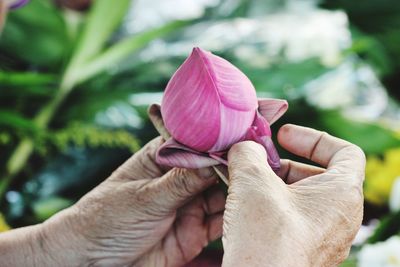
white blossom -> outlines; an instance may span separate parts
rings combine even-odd
[[[370,66],[365,64],[361,64],[359,60],[354,58],[349,58],[336,68],[329,72],[306,84],[305,89],[307,102],[321,109],[341,109],[346,116],[355,119],[367,121],[374,121],[381,117],[387,108],[389,100],[386,90]]]
[[[347,15],[341,11],[331,11],[314,8],[297,10],[290,9],[256,18],[237,18],[232,20],[200,23],[187,28],[180,41],[171,43],[156,42],[143,52],[143,59],[153,59],[158,56],[173,55],[187,55],[195,45],[214,52],[225,51],[230,48],[238,58],[258,66],[267,66],[275,58],[279,58],[283,55],[285,60],[292,62],[299,62],[311,58],[319,58],[322,64],[329,66],[334,66],[341,62],[341,52],[351,46],[351,36],[348,25]]]
[[[360,251],[357,256],[358,260],[358,267],[400,267],[400,237],[394,236],[383,242],[381,242],[374,244],[368,244],[364,245]]]
[[[201,16],[205,13],[205,8],[217,5],[221,0],[143,0],[134,0],[131,8],[127,17],[126,28],[128,33],[132,33],[159,26],[173,20],[180,20],[196,18]]]

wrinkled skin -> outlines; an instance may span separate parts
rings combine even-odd
[[[223,241],[225,253],[222,266],[336,266],[347,257],[353,240],[361,224],[363,213],[363,202],[362,183],[364,179],[365,157],[361,149],[345,141],[312,129],[291,125],[285,125],[279,130],[278,139],[282,147],[295,154],[306,158],[324,167],[320,168],[283,159],[281,171],[276,175],[266,163],[265,149],[253,142],[244,142],[234,145],[228,154],[230,183],[224,218],[223,233]]]
[[[76,205],[54,217],[45,223],[43,237],[44,243],[49,251],[55,255],[61,253],[56,251],[61,248],[63,254],[70,254],[79,259],[75,263],[86,263],[97,266],[180,266],[188,262],[200,253],[203,248],[211,241],[221,236],[222,232],[222,213],[225,202],[225,195],[214,185],[218,181],[210,169],[193,170],[173,169],[165,173],[154,161],[155,152],[161,143],[161,138],[157,138],[147,145],[113,173],[111,177],[81,199]],[[70,260],[62,261],[58,258],[55,262],[68,262],[75,266]]]
[[[362,184],[364,177],[365,157],[359,148],[349,143],[318,131],[293,125],[286,125],[281,128],[278,139],[282,147],[295,154],[309,159],[322,166],[322,168],[282,159],[280,172],[276,175],[268,165],[265,149],[252,141],[239,143],[232,147],[228,154],[230,184],[226,204],[224,195],[218,188],[216,177],[210,169],[193,170],[175,169],[165,171],[154,162],[155,152],[162,142],[161,137],[152,141],[125,163],[106,180],[86,195],[75,205],[59,213],[42,224],[17,229],[0,234],[0,266],[181,266],[193,259],[209,241],[218,238],[223,233],[223,243],[224,249],[223,266],[274,266],[283,267],[336,266],[347,256],[353,239],[361,223],[363,207]]]

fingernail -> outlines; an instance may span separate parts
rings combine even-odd
[[[215,172],[212,168],[208,167],[204,168],[201,168],[197,170],[198,175],[203,178],[209,178],[215,176]]]

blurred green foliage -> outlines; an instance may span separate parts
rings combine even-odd
[[[10,14],[7,21],[7,25],[2,33],[0,46],[1,52],[1,64],[8,63],[3,67],[16,68],[18,63],[23,68],[22,64],[27,63],[36,67],[42,68],[57,67],[62,64],[70,53],[73,45],[73,41],[68,34],[66,23],[60,11],[49,1],[32,1],[27,8],[24,8]]]
[[[178,45],[202,23],[234,22],[239,18],[250,18],[260,16],[254,10],[271,14],[282,9],[287,1],[236,1],[237,5],[227,10],[224,1],[213,7],[209,7],[199,18],[176,21],[169,21],[159,26],[133,33],[127,33],[124,29],[124,19],[132,1],[126,0],[96,0],[88,13],[72,13],[55,6],[51,0],[33,0],[26,7],[10,13],[0,40],[0,189],[1,211],[13,227],[42,221],[61,209],[73,203],[102,180],[132,153],[157,134],[147,119],[146,111],[148,102],[136,100],[146,97],[150,98],[163,90],[169,78],[184,59],[185,54],[173,53],[145,60],[141,52],[163,38],[165,45]],[[360,122],[344,116],[340,109],[320,109],[306,101],[307,83],[337,70],[338,65],[328,66],[315,57],[297,61],[286,60],[282,54],[265,65],[255,65],[249,60],[242,59],[227,45],[225,49],[216,52],[240,68],[254,84],[259,94],[288,99],[290,103],[289,113],[272,129],[276,132],[281,124],[289,122],[317,128],[350,141],[362,147],[367,154],[380,154],[386,149],[400,145],[400,139],[391,130],[371,122]],[[352,39],[351,47],[342,51],[342,58],[357,58],[361,63],[371,65],[394,97],[400,81],[396,76],[400,72],[400,40],[399,27],[400,7],[395,0],[366,0],[362,5],[356,2],[336,0],[321,2],[323,8],[345,10],[349,16]],[[294,157],[282,151],[284,157]]]
[[[104,0],[97,0],[88,14],[71,14],[55,6],[50,0],[34,0],[24,8],[9,14],[6,26],[0,40],[0,85],[1,91],[0,104],[1,167],[0,194],[2,208],[11,222],[15,224],[33,223],[44,220],[58,210],[75,201],[94,184],[90,184],[82,191],[65,199],[64,196],[32,194],[28,197],[20,194],[28,183],[46,174],[46,166],[51,165],[59,153],[64,154],[75,147],[99,150],[106,155],[120,148],[120,154],[125,156],[117,162],[109,161],[113,169],[126,157],[126,152],[138,150],[140,142],[134,133],[140,134],[140,129],[144,129],[139,114],[131,114],[137,122],[133,125],[117,126],[96,122],[97,111],[108,109],[118,100],[125,101],[129,95],[135,92],[133,80],[129,87],[106,84],[115,76],[104,72],[150,42],[168,33],[172,33],[190,22],[176,21],[128,37],[118,36],[117,31],[132,1],[125,0],[115,2]],[[89,179],[78,169],[70,169],[80,180]],[[69,174],[60,174],[51,176],[61,183]],[[13,213],[21,202],[22,198],[25,206],[16,209],[18,214]],[[4,200],[6,191],[12,192],[8,197]],[[98,164],[104,164],[104,160],[99,158]],[[75,22],[71,22],[70,16],[75,16]],[[105,174],[100,174],[100,180],[105,178]],[[93,168],[104,169],[94,164]],[[13,194],[20,197],[14,199]],[[142,139],[148,140],[149,136]]]
[[[370,0],[360,3],[355,1],[337,0],[323,0],[322,7],[333,9],[340,9],[346,11],[352,24],[353,30],[356,35],[355,47],[359,49],[360,55],[376,66],[377,70],[381,73],[383,82],[387,85],[388,90],[396,97],[400,99],[400,92],[396,89],[400,83],[400,51],[399,47],[400,41],[400,3],[395,0]]]

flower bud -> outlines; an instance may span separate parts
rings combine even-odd
[[[224,59],[199,48],[194,48],[191,54],[173,75],[166,88],[161,105],[161,115],[166,129],[171,137],[158,150],[157,161],[161,164],[176,167],[196,168],[217,165],[222,163],[226,165],[226,153],[233,144],[246,140],[252,140],[263,145],[267,151],[269,163],[273,169],[279,169],[279,157],[273,144],[271,138],[270,124],[280,117],[287,109],[287,102],[283,100],[271,99],[258,100],[254,87],[250,81],[240,70]]]

